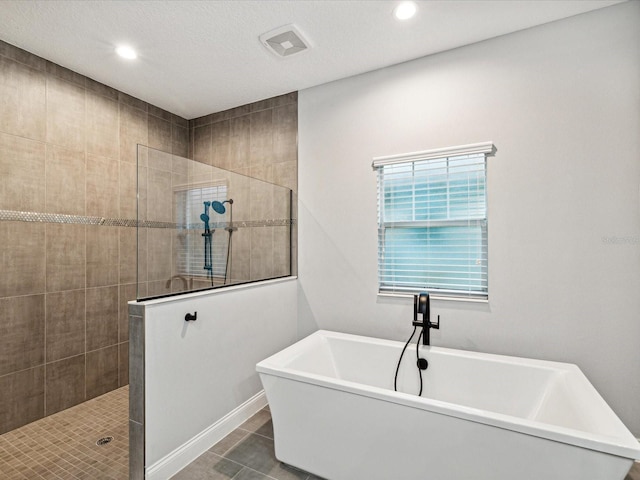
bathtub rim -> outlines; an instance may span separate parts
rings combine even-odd
[[[581,381],[585,382],[602,408],[615,418],[628,434],[628,438],[624,438],[592,433],[533,420],[423,397],[359,383],[311,373],[282,366],[283,363],[305,350],[306,345],[318,338],[336,338],[388,346],[397,346],[403,342],[323,330],[318,330],[303,339],[258,363],[255,368],[259,374],[269,375],[371,398],[400,405],[520,433],[634,460],[640,460],[640,444],[619,419],[578,367],[573,364],[461,350],[435,346],[423,347],[429,351],[472,358],[481,357],[485,360],[499,361],[560,370],[579,376]]]

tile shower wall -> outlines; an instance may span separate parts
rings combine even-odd
[[[86,219],[105,218],[117,226],[119,219],[135,220],[136,216],[136,144],[140,143],[182,156],[188,155],[188,122],[184,119],[0,41],[0,434],[107,392],[128,383],[128,311],[126,302],[136,297],[136,228],[90,224]],[[53,221],[20,221],[31,212]]]
[[[291,215],[293,219],[297,218],[295,195],[297,191],[297,156],[298,100],[297,91],[202,117],[189,121],[189,155],[193,160],[289,188],[294,192]],[[232,258],[232,275],[235,281],[248,280],[286,275],[290,272],[295,275],[297,271],[297,226],[294,221],[290,232],[288,227],[274,227],[252,228],[249,235],[235,237]],[[234,220],[274,219],[282,217],[282,203],[266,188],[265,192],[245,192],[246,198],[234,199]],[[291,263],[282,255],[289,250],[275,247],[290,243]],[[262,188],[256,182],[255,188]]]

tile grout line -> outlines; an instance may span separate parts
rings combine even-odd
[[[247,438],[250,432],[247,432],[246,430],[238,428],[235,430],[241,430],[246,433],[242,437],[242,438],[237,441],[231,446],[224,451],[225,452],[219,456],[226,458],[225,455],[230,452],[230,450],[234,448],[240,444],[243,440]],[[212,448],[216,447],[215,446],[215,445],[211,447]],[[210,449],[206,451],[211,451]],[[234,432],[230,432],[230,434]],[[214,453],[216,452],[211,452]]]

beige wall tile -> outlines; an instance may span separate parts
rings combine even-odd
[[[49,74],[46,81],[47,89],[47,132],[46,136],[47,142],[66,147],[73,150],[84,151],[86,135],[86,122],[85,111],[86,107],[85,94],[85,89]]]
[[[93,287],[115,285],[119,284],[119,232],[117,227],[111,227],[95,226],[91,225],[86,227],[87,241],[86,253],[87,257],[86,264],[86,275],[87,287]]]
[[[121,387],[127,385],[129,382],[129,343],[125,342],[118,345],[119,353],[118,361],[119,363],[118,386]]]
[[[278,185],[283,186],[290,190],[297,191],[297,161],[290,161],[288,162],[275,163],[273,166],[273,182]]]
[[[149,114],[170,122],[172,121],[172,117],[173,115],[169,112],[154,105],[150,104],[148,104],[147,109],[148,107],[148,112]]]
[[[136,196],[137,182],[137,168],[135,164],[124,162],[119,162],[119,218],[135,220],[137,213],[137,200]]]
[[[148,110],[148,104],[141,100],[122,92],[118,92],[119,101],[121,105],[122,104],[129,106],[134,107],[146,113]]]
[[[250,167],[254,168],[258,166],[270,165],[272,163],[273,151],[273,138],[274,134],[273,123],[273,110],[269,109],[256,112],[250,115]],[[268,181],[268,179],[257,177],[263,179]]]
[[[44,365],[4,376],[0,376],[0,434],[2,434],[43,417],[44,413]]]
[[[172,148],[171,152],[175,155],[183,156],[184,157],[188,156],[188,128],[178,125],[174,124],[172,126]]]
[[[130,227],[119,227],[119,245],[120,267],[120,284],[134,283],[138,280],[136,279],[137,261],[137,233],[139,233],[140,237],[141,250],[145,252],[146,246],[146,228],[140,228],[138,232],[136,228]],[[146,281],[146,255],[143,255],[144,263],[141,263],[138,269],[141,277],[140,281]]]
[[[74,215],[85,215],[85,180],[86,172],[84,152],[68,149],[54,145],[48,145],[46,149],[46,213],[58,213]],[[33,210],[41,211],[43,206],[39,206]]]
[[[256,227],[251,229],[251,247],[250,254],[251,258],[250,273],[251,280],[257,280],[273,277],[274,263],[273,252],[274,248],[273,231],[273,227]]]
[[[167,282],[163,280],[159,281],[153,281],[147,282],[147,289],[148,287],[147,296],[152,297],[166,295],[172,293],[171,286],[167,286]]]
[[[7,57],[20,63],[22,63],[38,70],[45,71],[46,65],[46,60],[31,53],[3,41],[0,41],[0,55]]]
[[[117,218],[119,211],[119,163],[117,160],[91,155],[87,155],[86,196],[86,209],[87,215],[109,218]]]
[[[191,183],[210,182],[214,179],[213,174],[214,169],[210,166],[206,164],[194,161],[189,163],[188,170],[188,182]]]
[[[93,92],[87,91],[86,98],[87,105],[86,118],[87,139],[86,146],[86,152],[90,154],[117,159],[119,155],[119,111],[117,102],[104,96],[97,94]]]
[[[86,356],[86,398],[90,399],[115,389],[118,387],[118,345],[113,346],[87,353]]]
[[[141,221],[149,220],[148,209],[149,177],[148,168],[145,166],[137,166],[137,185],[136,218]]]
[[[250,177],[238,174],[232,174],[229,179],[228,192],[229,192],[228,196],[234,200],[233,209],[233,218],[234,222],[251,220],[250,201],[251,198],[249,186],[253,180]]]
[[[130,404],[129,409],[129,419],[139,422],[144,422],[144,397],[145,391],[144,387],[145,381],[145,340],[144,317],[133,315],[133,311],[130,311],[130,328],[129,357]]]
[[[273,211],[273,219],[291,219],[291,191],[286,188],[277,185],[273,187],[273,200],[274,204]]]
[[[182,190],[188,187],[188,177],[185,175],[181,175],[176,173],[172,173],[172,188]],[[172,222],[176,222],[184,220],[181,212],[177,211],[175,204],[175,193],[174,195],[174,204],[172,207]]]
[[[220,112],[215,113],[200,117],[190,120],[190,127],[192,130],[202,126],[210,124],[214,122],[219,118]]]
[[[145,426],[130,419],[129,424],[129,438],[130,448],[129,471],[130,480],[144,480],[145,474]]]
[[[152,168],[148,168],[147,201],[147,219],[153,221],[170,222],[172,218],[173,212],[172,174],[168,171],[157,170]]]
[[[251,280],[251,257],[250,253],[251,245],[251,228],[240,228],[232,235],[231,262],[228,276],[233,283],[247,281]]]
[[[40,223],[12,222],[2,221],[0,225],[0,297],[45,293],[45,241],[45,225]]]
[[[141,282],[137,284],[137,290],[136,297],[141,299],[148,296],[147,283],[145,282]]]
[[[166,282],[171,276],[171,267],[172,261],[171,257],[172,247],[172,229],[155,228],[153,229],[148,229],[147,250],[147,259],[148,281],[161,281]]]
[[[113,345],[118,343],[118,317],[119,313],[118,296],[118,286],[109,286],[111,287],[89,288],[86,291],[86,350],[90,351]]]
[[[230,124],[229,120],[225,120],[212,124],[212,166],[228,169],[230,160]]]
[[[171,154],[172,144],[171,122],[153,115],[148,115],[148,146],[152,148],[160,150]]]
[[[130,106],[121,102],[119,106],[120,110],[120,160],[126,162],[133,163],[137,163],[137,144],[148,145],[148,126],[147,115],[145,111]]]
[[[17,371],[37,366],[44,363],[45,320],[44,295],[0,298],[0,312],[2,312],[2,320],[0,324],[0,376]]]
[[[290,258],[290,227],[286,226],[281,226],[277,227],[273,227],[273,276],[281,276],[290,275],[291,271]]]
[[[45,200],[45,144],[12,135],[0,133],[0,209],[23,211],[42,211]]]
[[[90,78],[85,78],[85,86],[88,92],[92,92],[97,94],[108,98],[112,100],[118,101],[118,91],[108,86],[94,80]]]
[[[128,307],[128,302],[137,299],[136,283],[130,283],[132,284],[120,285],[119,288],[119,323],[118,327],[119,337],[119,342],[127,342],[129,339],[129,330]]]
[[[189,121],[184,118],[174,114],[172,114],[172,123],[175,125],[185,128],[189,128]]]
[[[274,169],[273,165],[269,164],[258,164],[253,166],[249,170],[249,175],[254,179],[259,179],[266,182],[272,183],[274,180]]]
[[[45,73],[4,57],[0,57],[0,131],[36,140],[44,140],[46,131],[46,90]]]
[[[85,289],[61,292],[51,293],[46,294],[46,362],[51,362],[75,355],[85,353]]]
[[[46,365],[46,384],[45,415],[50,415],[83,402],[85,399],[85,354],[50,363]]]
[[[298,92],[294,91],[286,94],[275,97],[273,97],[273,106],[276,107],[283,105],[294,103],[297,104]]]
[[[250,182],[250,190],[251,220],[259,220],[274,219],[274,192],[280,187],[278,187],[266,182],[252,179]]]
[[[229,168],[234,171],[240,168],[245,168],[250,166],[250,117],[245,115],[231,119],[230,122],[229,147]]]
[[[80,87],[85,87],[85,77],[82,75],[71,70],[54,63],[47,60],[46,63],[46,71],[47,73],[74,84]]]
[[[194,133],[194,152],[193,159],[199,162],[211,165],[212,145],[212,129],[211,125],[207,125],[195,128]]]
[[[262,110],[274,108],[273,107],[274,98],[268,98],[263,100],[262,100],[249,104],[249,108],[251,112],[256,112]]]
[[[214,121],[224,120],[241,116],[245,116],[251,112],[251,106],[252,105],[248,104],[243,105],[214,114]]]
[[[85,253],[86,247],[85,226],[72,224],[46,224],[46,292],[80,289],[85,287],[85,267],[86,257]]]
[[[273,112],[273,133],[274,137],[273,154],[273,163],[292,162],[297,163],[297,103],[295,103],[275,108]]]
[[[168,172],[172,172],[172,161],[173,155],[169,152],[152,148],[148,152],[148,167],[153,169],[160,170]]]

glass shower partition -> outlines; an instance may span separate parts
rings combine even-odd
[[[212,166],[138,144],[137,201],[137,299],[144,299],[288,276],[292,274],[292,213],[293,195],[290,189],[234,172]]]

